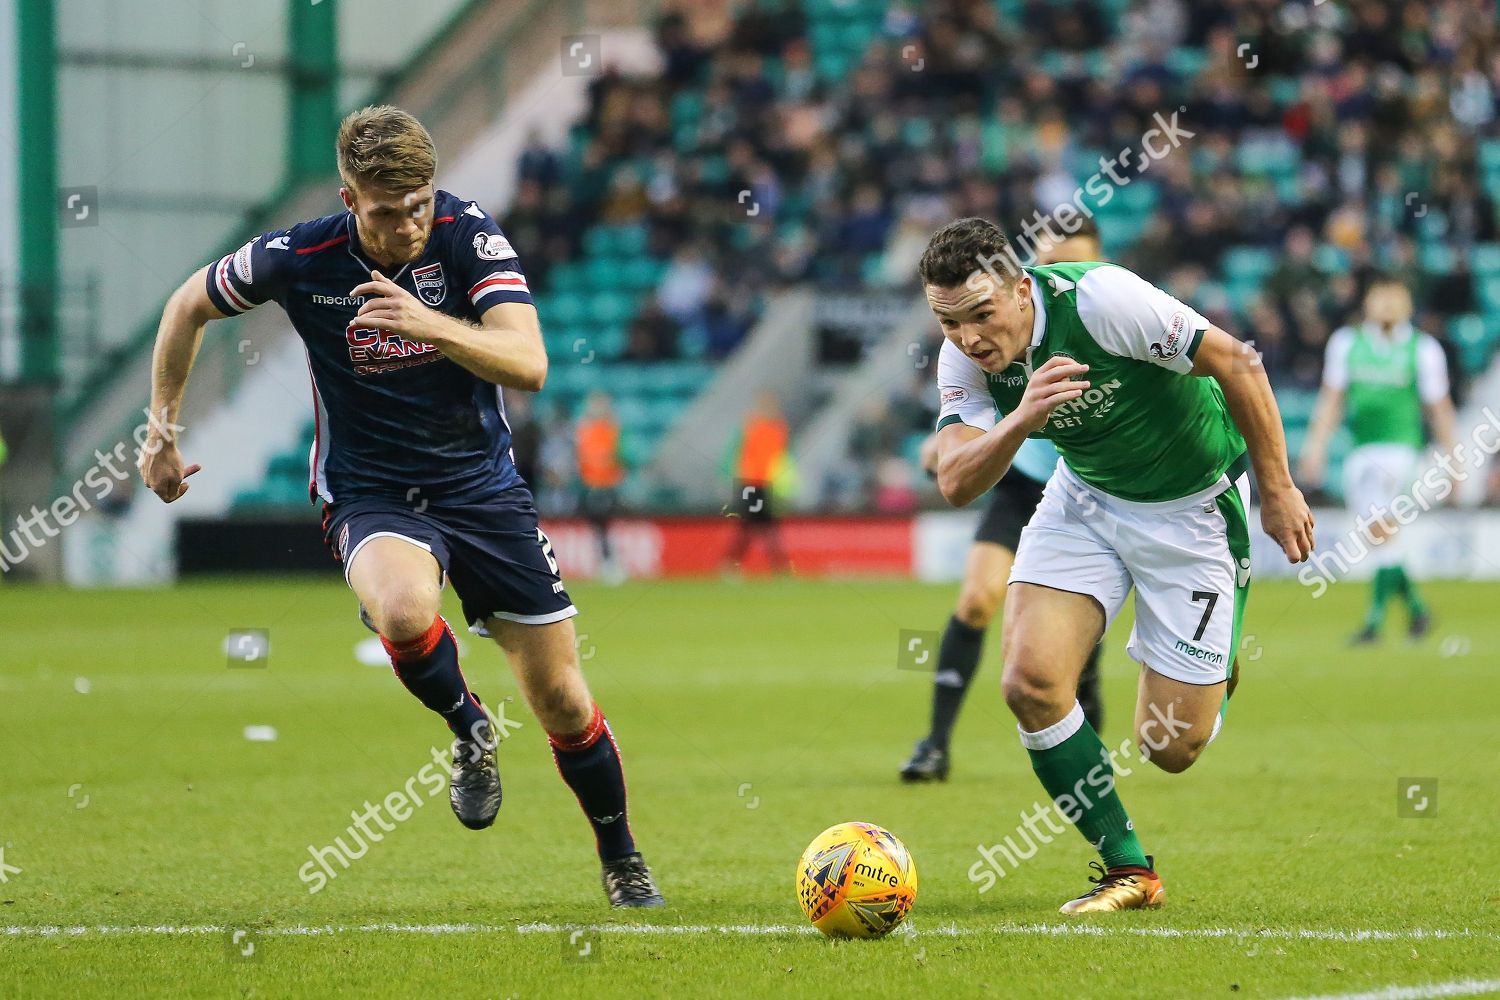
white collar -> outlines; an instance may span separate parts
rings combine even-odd
[[[1387,342],[1393,344],[1399,344],[1405,342],[1414,332],[1414,326],[1409,320],[1395,325],[1392,329],[1390,337],[1386,337],[1377,325],[1362,321],[1360,325],[1361,330],[1366,331],[1378,342]]]
[[[1039,346],[1046,330],[1047,320],[1045,304],[1040,288],[1040,281],[1034,273],[1028,272],[1033,282],[1032,299],[1035,310],[1031,343],[1032,348]]]

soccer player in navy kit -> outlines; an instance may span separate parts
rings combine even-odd
[[[275,300],[284,309],[308,352],[317,434],[310,458],[310,495],[323,501],[325,536],[360,602],[361,617],[380,636],[402,685],[446,722],[454,735],[450,803],[463,825],[478,830],[493,824],[501,799],[495,733],[460,669],[455,638],[439,611],[444,580],[453,582],[472,632],[494,639],[505,652],[529,705],[547,732],[557,766],[593,825],[608,899],[617,908],[665,905],[628,827],[625,779],[613,734],[587,688],[576,652],[572,605],[527,489],[512,461],[502,388],[539,391],[548,369],[536,311],[516,254],[494,221],[478,205],[432,187],[437,158],[429,133],[411,114],[383,105],[350,114],[340,126],[336,150],[346,211],[264,234],[196,273],[173,294],[163,314],[153,357],[153,446],[143,449],[141,472],[147,485],[167,503],[180,498],[200,465],[185,466],[171,433],[205,323]]]

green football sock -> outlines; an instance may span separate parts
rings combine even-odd
[[[1411,614],[1417,616],[1426,614],[1426,605],[1419,595],[1415,582],[1406,571],[1404,566],[1399,565],[1391,568],[1395,582],[1395,589],[1404,599]]]
[[[1392,593],[1397,589],[1397,570],[1393,567],[1381,567],[1376,570],[1372,583],[1372,594],[1371,603],[1364,622],[1369,629],[1380,629],[1384,622],[1386,606]]]
[[[1147,866],[1146,856],[1115,788],[1115,774],[1105,746],[1084,717],[1081,707],[1076,702],[1071,712],[1060,722],[1035,733],[1021,732],[1021,739],[1031,758],[1034,771],[1064,817],[1069,820],[1099,853],[1106,867]]]

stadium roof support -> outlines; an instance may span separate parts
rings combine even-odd
[[[288,182],[332,173],[336,167],[332,139],[339,121],[337,90],[338,85],[337,0],[309,3],[305,0],[287,0],[288,15],[289,93],[289,135],[285,146],[286,154],[285,176]]]
[[[55,12],[52,3],[18,2],[15,7],[18,79],[17,97],[19,126],[17,209],[19,244],[21,375],[22,381],[54,382],[57,372],[58,220],[56,58]]]

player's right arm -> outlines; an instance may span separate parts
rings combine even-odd
[[[940,418],[938,427],[936,477],[940,492],[952,506],[964,507],[993,487],[1007,470],[1028,435],[1043,427],[1055,406],[1080,396],[1090,383],[1070,380],[1088,371],[1087,366],[1061,356],[1052,358],[1033,374],[1015,411],[998,420],[981,368],[946,341],[939,359]]]
[[[1347,328],[1338,331],[1331,337],[1325,352],[1325,362],[1322,382],[1299,460],[1298,478],[1311,487],[1321,486],[1325,478],[1328,446],[1342,420],[1347,379],[1347,358],[1355,335]]]
[[[159,325],[152,358],[152,386],[148,436],[142,447],[139,465],[142,477],[148,488],[165,502],[173,502],[188,491],[187,478],[201,469],[197,464],[184,468],[174,432],[188,377],[208,322],[226,316],[211,302],[206,287],[210,265],[201,269],[183,283],[168,300]]]
[[[198,270],[171,295],[163,312],[153,352],[151,401],[148,434],[141,451],[139,466],[145,484],[165,502],[172,503],[188,491],[184,480],[202,468],[196,464],[185,468],[176,441],[177,420],[190,372],[208,322],[243,313],[274,297],[285,282],[291,256],[290,241],[297,229],[259,235],[234,252]]]

